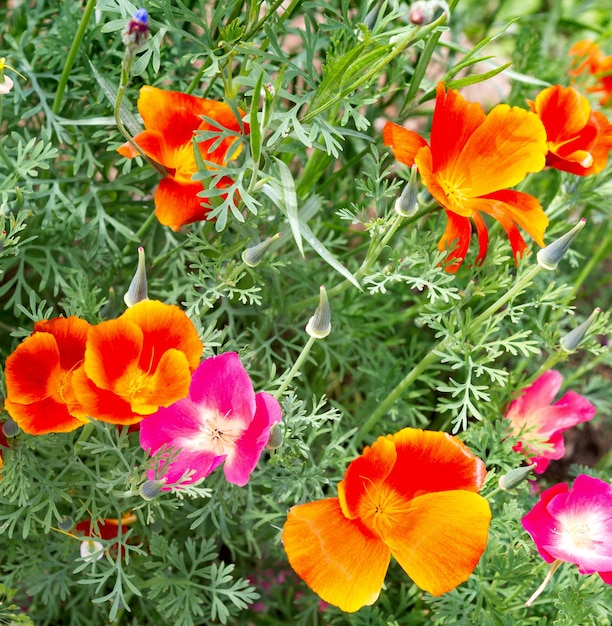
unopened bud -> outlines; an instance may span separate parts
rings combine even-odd
[[[148,15],[146,10],[142,8],[137,10],[133,17],[128,23],[122,34],[122,40],[125,46],[133,52],[137,51],[145,44],[148,34]]]
[[[324,286],[320,286],[320,301],[315,313],[310,319],[305,330],[312,338],[321,339],[327,337],[331,331],[331,314],[327,294]]]
[[[256,267],[261,262],[269,248],[272,244],[281,237],[281,233],[277,233],[277,234],[254,246],[246,248],[242,253],[242,259],[245,264],[250,267]]]
[[[583,218],[568,232],[541,250],[537,254],[537,262],[543,269],[550,270],[556,269],[560,261],[569,249],[577,236],[586,224],[586,220]]]
[[[571,353],[575,351],[581,343],[589,328],[595,320],[601,310],[598,306],[585,321],[564,336],[560,341],[560,346],[562,350],[568,353]]]
[[[417,195],[418,191],[417,176],[417,167],[414,163],[411,168],[411,173],[409,181],[405,186],[399,198],[396,200],[394,208],[396,212],[403,217],[411,217],[418,211]]]
[[[2,425],[2,431],[6,438],[12,438],[16,436],[19,432],[19,427],[15,421],[9,417]]]
[[[503,490],[508,491],[515,488],[525,480],[534,469],[533,465],[527,465],[511,470],[500,478],[498,482],[499,487]]]
[[[275,423],[271,426],[269,438],[267,443],[265,447],[269,450],[279,449],[283,443],[283,434],[282,429],[279,423]]]
[[[139,493],[142,498],[147,501],[151,501],[158,496],[166,482],[163,478],[158,480],[148,480],[141,484],[139,488]]]
[[[90,563],[100,560],[103,556],[104,550],[104,546],[100,542],[89,539],[81,542],[80,551],[81,556],[84,561]]]
[[[125,304],[130,307],[144,300],[148,300],[148,293],[146,272],[145,259],[145,253],[143,247],[138,247],[138,263],[136,272],[124,297]]]
[[[102,320],[110,319],[114,319],[117,314],[117,300],[114,288],[111,286],[109,289],[108,300],[105,305],[101,308],[100,312],[100,316]]]

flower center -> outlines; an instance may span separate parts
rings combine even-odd
[[[577,550],[583,551],[593,550],[594,548],[593,533],[588,521],[575,522],[575,521],[564,524],[563,532],[566,536],[568,542]]]
[[[399,496],[394,490],[383,484],[377,485],[373,484],[367,488],[359,507],[359,517],[364,524],[379,536],[384,536],[386,529],[394,526],[400,522],[405,513],[407,508],[406,501]]]
[[[193,151],[194,149],[193,144],[190,142],[175,150],[174,161],[175,172],[173,178],[178,182],[182,184],[193,183],[192,175],[198,171]]]
[[[231,455],[234,451],[236,447],[236,443],[243,433],[243,429],[241,423],[231,419],[230,416],[231,411],[224,415],[214,411],[207,411],[202,413],[202,423],[199,429],[200,433],[193,440],[192,447],[212,451],[216,456]]]
[[[466,208],[465,203],[469,198],[469,188],[463,188],[455,181],[451,181],[444,178],[440,178],[439,183],[448,200],[448,205],[444,207],[463,217],[469,217],[473,214],[471,209]]]

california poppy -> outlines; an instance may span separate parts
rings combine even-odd
[[[161,468],[164,479],[170,482],[177,482],[188,470],[193,472],[188,482],[193,482],[208,475],[222,464],[228,482],[243,486],[247,483],[269,438],[271,426],[281,420],[281,406],[274,397],[264,392],[255,394],[252,383],[237,354],[230,352],[204,360],[193,375],[188,396],[148,417],[141,422],[140,435],[141,446],[154,454],[163,447],[174,447],[180,449],[175,459],[168,465]]]
[[[7,396],[4,407],[23,431],[36,435],[57,432],[69,432],[82,426],[87,417],[75,395],[73,387],[74,373],[81,365],[84,358],[87,335],[91,325],[84,320],[73,316],[66,318],[59,318],[35,322],[33,333],[23,341],[7,359],[5,369]]]
[[[176,231],[183,225],[205,219],[210,209],[206,201],[197,195],[203,190],[202,182],[191,179],[198,170],[193,149],[199,149],[203,159],[213,164],[225,165],[228,160],[237,156],[240,148],[233,146],[243,131],[249,133],[248,124],[240,123],[231,107],[227,104],[174,91],[163,90],[150,86],[143,86],[140,91],[138,109],[146,128],[133,139],[146,155],[161,165],[168,173],[161,181],[155,194],[155,214],[160,222]],[[128,158],[135,158],[139,153],[128,141],[118,149],[119,153]],[[196,131],[211,131],[218,135],[199,142],[195,141]],[[225,176],[219,184],[223,187],[231,186],[232,181]],[[202,119],[202,115],[215,121],[216,125]],[[226,130],[232,132],[223,139],[219,139]],[[239,109],[240,116],[245,113]]]
[[[281,537],[290,563],[299,576],[324,600],[350,613],[375,602],[380,592],[392,555],[418,586],[434,595],[440,595],[453,589],[471,575],[486,546],[491,513],[487,501],[477,493],[484,481],[486,473],[483,462],[456,438],[445,433],[406,428],[393,435],[380,437],[348,466],[344,479],[338,484],[338,497],[297,505],[290,509]]]
[[[447,260],[458,259],[445,269],[453,272],[458,270],[468,250],[472,231],[470,219],[475,223],[480,249],[475,263],[481,263],[486,255],[488,244],[488,232],[482,213],[487,214],[499,221],[509,237],[515,258],[523,254],[527,246],[517,227],[522,227],[541,247],[548,220],[540,204],[532,195],[507,189],[522,181],[528,173],[540,171],[544,166],[547,149],[545,128],[539,118],[531,112],[504,104],[495,106],[487,116],[480,104],[467,102],[457,91],[447,90],[441,82],[437,87],[436,101],[429,144],[416,133],[388,121],[383,130],[384,143],[392,149],[397,160],[409,166],[416,164],[423,182],[436,201],[445,209],[448,219],[447,227],[438,247],[441,251],[453,247]]]
[[[548,145],[547,165],[560,170],[583,176],[601,172],[607,164],[609,151],[612,147],[612,126],[604,114],[598,111],[592,111],[589,101],[573,87],[564,87],[557,85],[542,90],[533,101],[528,101],[532,111],[540,117],[546,129]]]
[[[612,55],[606,56],[595,42],[591,40],[581,40],[572,46],[569,53],[575,60],[572,67],[568,73],[572,76],[581,76],[586,73],[595,78],[595,83],[585,87],[587,91],[593,93],[603,93],[599,103],[605,105],[609,104],[612,99]]]
[[[152,300],[144,300],[127,309],[118,319],[103,322],[91,328],[88,337],[83,365],[73,374],[73,385],[78,401],[90,417],[111,423],[127,425],[139,422],[144,416],[156,412],[160,406],[167,406],[187,395],[193,371],[198,365],[203,347],[193,323],[182,310],[175,306]]]

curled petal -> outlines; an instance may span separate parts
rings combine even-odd
[[[47,398],[30,404],[17,404],[7,399],[4,403],[4,408],[24,432],[34,435],[39,435],[53,433],[70,432],[84,425],[83,421],[70,414],[66,405],[51,398]]]
[[[391,122],[387,122],[383,130],[383,138],[384,144],[392,148],[395,158],[406,165],[412,166],[416,155],[421,148],[427,147],[427,142],[416,133]]]
[[[348,612],[354,612],[367,605],[373,604],[379,596],[390,559],[389,549],[378,539],[362,532],[360,522],[349,520],[343,515],[338,499],[333,498],[295,506],[290,509],[282,534],[282,540],[291,566],[310,588],[324,600]]]
[[[160,223],[169,227],[176,232],[184,225],[205,220],[211,209],[207,201],[197,196],[203,189],[202,183],[198,181],[187,184],[177,182],[172,178],[168,177],[161,180],[155,195],[155,214]]]
[[[447,262],[458,258],[458,262],[446,266],[446,270],[450,272],[456,272],[462,264],[463,260],[467,254],[470,242],[472,229],[469,218],[461,216],[447,209],[446,213],[448,220],[445,232],[438,245],[438,250],[443,251],[450,248],[451,250],[447,258]]]

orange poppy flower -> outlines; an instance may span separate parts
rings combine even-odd
[[[600,104],[607,105],[612,99],[612,56],[605,56],[597,44],[591,40],[581,40],[572,46],[569,53],[571,57],[575,57],[572,68],[569,72],[570,76],[581,76],[586,72],[595,77],[598,82],[586,88],[587,91],[593,93],[604,93],[600,100]]]
[[[349,612],[374,603],[380,593],[388,566],[392,555],[418,586],[434,595],[440,595],[453,589],[471,575],[486,546],[491,513],[487,501],[477,493],[483,483],[486,473],[483,462],[456,438],[444,433],[406,428],[393,435],[379,438],[348,466],[344,479],[338,484],[338,497],[294,506],[290,510],[281,536],[289,562],[298,575],[325,601]]]
[[[74,393],[73,384],[74,372],[83,362],[89,323],[76,317],[60,318],[35,322],[33,334],[26,338],[7,359],[5,369],[7,396],[4,407],[23,431],[36,435],[57,432],[69,432],[81,426],[87,419]]]
[[[224,103],[144,85],[139,92],[138,109],[146,129],[133,139],[146,155],[164,167],[168,174],[160,183],[155,195],[155,214],[160,222],[176,231],[183,225],[205,219],[210,209],[206,200],[196,195],[203,190],[202,182],[191,179],[198,170],[194,154],[194,145],[199,149],[203,159],[214,164],[225,165],[228,159],[238,157],[239,149],[232,151],[233,145],[242,131],[249,133],[249,124],[239,122],[230,106]],[[218,136],[199,142],[194,141],[196,131],[215,131],[221,136],[220,126],[236,133],[219,140]],[[128,141],[116,151],[128,158],[135,158],[139,153]],[[220,183],[220,187],[229,187],[233,182],[226,177]],[[202,115],[215,120],[216,126],[203,120]]]
[[[536,172],[544,168],[547,149],[545,129],[537,116],[520,108],[498,105],[487,115],[479,104],[468,102],[454,90],[447,91],[441,82],[437,88],[436,102],[429,144],[416,133],[388,121],[383,130],[384,143],[392,149],[397,160],[409,166],[416,164],[423,182],[436,201],[447,211],[448,223],[439,245],[441,251],[453,247],[447,259],[459,259],[445,269],[452,272],[457,271],[466,255],[469,246],[472,230],[470,219],[474,220],[480,247],[476,262],[480,264],[487,254],[488,232],[482,213],[488,214],[500,222],[509,238],[515,258],[523,254],[526,245],[517,227],[522,227],[541,247],[548,220],[539,202],[531,195],[506,189],[521,182],[529,172]]]
[[[536,97],[535,101],[528,101],[531,110],[539,116],[545,127],[547,134],[549,151],[546,160],[547,165],[560,170],[583,176],[600,172],[605,168],[612,145],[612,125],[600,111],[593,112],[587,99],[572,87],[564,87],[557,85],[543,90]]]
[[[77,397],[83,409],[92,418],[111,423],[126,425],[137,423],[145,416],[156,412],[160,406],[165,407],[188,395],[192,374],[199,363],[203,347],[193,323],[182,310],[175,306],[156,301],[144,300],[127,309],[118,319],[103,322],[91,328],[88,337],[83,365],[73,375],[73,386]]]

